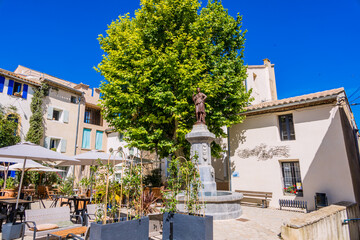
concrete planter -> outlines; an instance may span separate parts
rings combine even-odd
[[[98,239],[105,240],[122,239],[126,239],[141,240],[148,239],[149,233],[149,217],[142,217],[144,218],[134,220],[118,222],[104,225],[103,224],[91,223],[90,240],[100,240]]]
[[[14,223],[16,224],[11,223],[7,223],[2,226],[2,239],[4,240],[8,240],[21,238],[25,229],[25,224],[23,223]]]
[[[173,240],[189,239],[196,240],[213,240],[213,216],[205,216],[205,217],[173,213],[164,213],[163,218],[163,240],[167,240],[171,239],[170,232],[170,224],[172,221],[173,229]]]

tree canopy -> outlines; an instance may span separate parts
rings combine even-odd
[[[224,137],[223,126],[229,126],[241,122],[243,117],[239,116],[249,101],[250,93],[246,91],[244,82],[246,78],[246,68],[243,63],[243,54],[246,31],[242,31],[242,18],[239,14],[236,18],[230,16],[219,0],[209,1],[206,7],[202,8],[198,0],[141,0],[141,7],[135,13],[135,17],[131,18],[129,14],[120,17],[109,25],[105,36],[100,35],[99,40],[101,48],[104,52],[103,58],[96,69],[106,78],[101,84],[103,116],[118,131],[124,133],[127,140],[131,146],[144,150],[157,151],[160,157],[168,156],[176,152],[188,153],[189,145],[185,139],[185,135],[191,131],[192,126],[195,122],[195,107],[191,97],[198,87],[208,96],[206,102],[206,122],[209,130],[219,137]],[[214,143],[212,148],[215,153],[220,151],[219,147]]]

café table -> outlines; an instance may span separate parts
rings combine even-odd
[[[20,207],[17,209],[22,209],[16,213],[16,211],[15,207],[17,199],[0,199],[0,204],[2,204],[2,206],[6,206],[6,207],[7,222],[12,222],[15,216],[15,214],[19,214],[20,216],[21,221],[22,221],[23,214],[25,209],[27,208],[29,204],[34,203],[34,201],[30,201],[21,199],[19,199],[19,203]]]
[[[67,201],[72,201],[74,204],[74,214],[76,215],[80,215],[84,218],[85,211],[86,209],[86,205],[90,202],[90,198],[86,197],[85,198],[81,197],[82,198],[74,196],[72,197],[63,197],[69,200]],[[80,203],[83,203],[81,207],[80,204]]]

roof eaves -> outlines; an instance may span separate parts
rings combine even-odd
[[[13,79],[19,81],[25,82],[35,86],[40,86],[41,84],[37,82],[30,80],[20,76],[18,76],[18,74],[13,73],[9,71],[2,69],[0,69],[0,75]]]
[[[303,107],[307,107],[302,105],[318,103],[321,104],[322,102],[326,102],[330,100],[337,100],[338,94],[333,94],[333,95],[322,97],[311,99],[302,100],[294,102],[287,103],[276,105],[260,108],[255,109],[247,111],[240,113],[240,115],[252,115],[261,114],[261,112],[265,112],[267,113],[272,111],[276,111],[277,109],[288,108],[298,106],[302,108]]]
[[[79,95],[82,95],[82,91],[78,90],[68,86],[62,84],[54,81],[47,78],[45,78],[44,81],[48,82],[52,85],[56,86],[65,90],[75,93]]]

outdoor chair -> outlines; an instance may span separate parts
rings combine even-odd
[[[45,188],[47,197],[51,200],[53,200],[52,194],[53,196],[55,194],[54,191],[50,191],[49,187],[47,185]]]
[[[98,205],[94,204],[88,204],[86,207],[86,212],[84,218],[85,225],[89,227],[91,222],[94,222],[95,221],[96,207]]]
[[[75,224],[69,219],[75,215],[70,215],[70,209],[67,207],[62,207],[58,208],[53,208],[30,210],[25,210],[25,222],[26,226],[25,231],[25,235],[29,236],[33,235],[33,239],[44,237],[49,233],[58,232],[61,230],[68,230],[77,228],[82,227],[83,223],[81,216],[77,216],[81,219],[81,224]]]
[[[46,198],[46,190],[45,186],[38,186],[37,190],[37,194],[39,199],[43,199]]]

